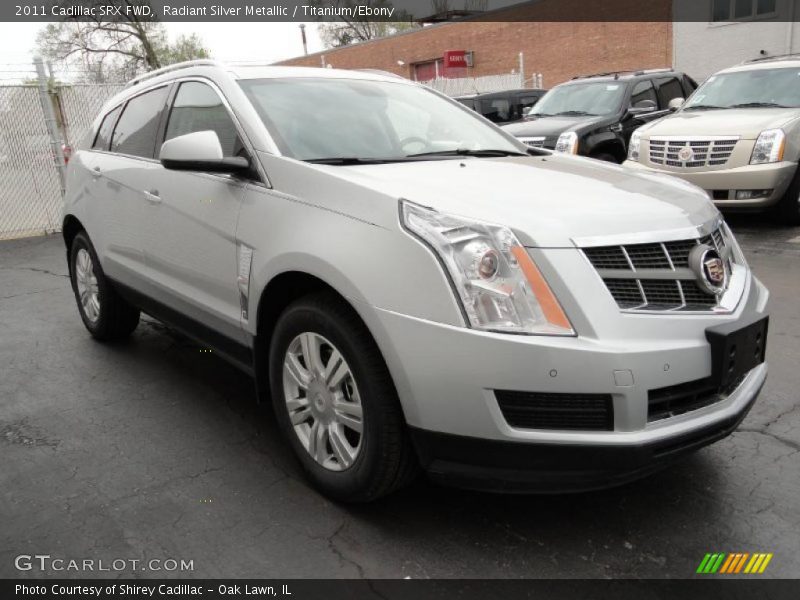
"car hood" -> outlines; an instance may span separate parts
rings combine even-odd
[[[565,131],[584,128],[590,126],[598,125],[603,121],[608,119],[608,117],[569,116],[532,118],[504,126],[503,129],[509,133],[517,137],[538,136],[553,136],[558,135]]]
[[[731,109],[696,111],[680,111],[642,128],[642,132],[647,137],[665,135],[737,135],[744,139],[756,139],[763,130],[781,127],[791,121],[800,117],[800,109],[764,108],[746,108],[744,109]]]
[[[716,217],[719,213],[702,190],[684,182],[661,174],[635,174],[618,166],[586,158],[565,156],[484,159],[442,160],[345,167],[322,167],[358,186],[371,188],[382,195],[409,200],[447,213],[508,226],[515,230],[525,245],[543,247],[570,247],[574,238],[674,230],[703,224]]]

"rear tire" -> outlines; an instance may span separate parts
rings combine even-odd
[[[70,247],[69,258],[69,267],[70,277],[79,312],[85,326],[92,336],[101,341],[111,341],[127,338],[137,327],[140,315],[139,309],[131,305],[119,295],[104,274],[96,253],[86,233],[82,230],[74,238]]]
[[[378,348],[364,324],[350,306],[332,293],[318,293],[296,300],[279,317],[272,338],[269,355],[269,367],[271,394],[278,422],[313,485],[331,499],[349,502],[367,502],[387,494],[412,481],[418,468],[400,404],[390,375]]]
[[[800,165],[789,187],[784,195],[775,207],[773,213],[776,219],[780,222],[787,225],[800,225]]]

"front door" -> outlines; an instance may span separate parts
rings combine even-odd
[[[237,248],[235,234],[241,204],[248,180],[221,174],[168,170],[159,166],[150,183],[149,234],[145,246],[145,256],[152,278],[154,299],[232,340],[243,341],[240,323],[241,310],[237,282]],[[211,130],[217,134],[225,156],[242,156],[245,152],[233,121],[217,91],[205,82],[191,80],[179,83],[167,119],[164,131],[165,140],[189,133]]]

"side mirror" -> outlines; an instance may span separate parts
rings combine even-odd
[[[668,104],[668,108],[671,112],[679,109],[685,103],[685,99],[681,97],[677,97],[670,100]]]
[[[224,157],[221,146],[216,132],[208,130],[178,136],[164,142],[160,151],[159,160],[166,169],[222,173],[244,173],[250,170],[250,164],[247,158],[241,157]]]
[[[647,99],[638,102],[634,105],[628,109],[629,114],[634,115],[644,114],[653,112],[657,110],[657,105],[655,101]]]

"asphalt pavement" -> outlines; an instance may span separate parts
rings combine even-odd
[[[130,342],[106,346],[92,340],[81,324],[70,287],[60,235],[0,242],[0,577],[59,576],[341,578],[691,577],[706,552],[769,552],[775,554],[763,577],[799,577],[800,566],[800,228],[784,228],[757,217],[730,218],[752,268],[771,290],[770,376],[758,402],[736,433],[654,476],[616,489],[574,495],[504,496],[441,488],[422,479],[403,491],[368,506],[337,505],[309,488],[291,454],[280,438],[271,413],[256,406],[252,382],[223,361],[150,318],[142,322]],[[41,554],[68,560],[130,561],[120,571],[18,571],[16,556]],[[192,571],[164,571],[166,559],[191,561]],[[162,560],[162,571],[140,569],[151,559]]]

